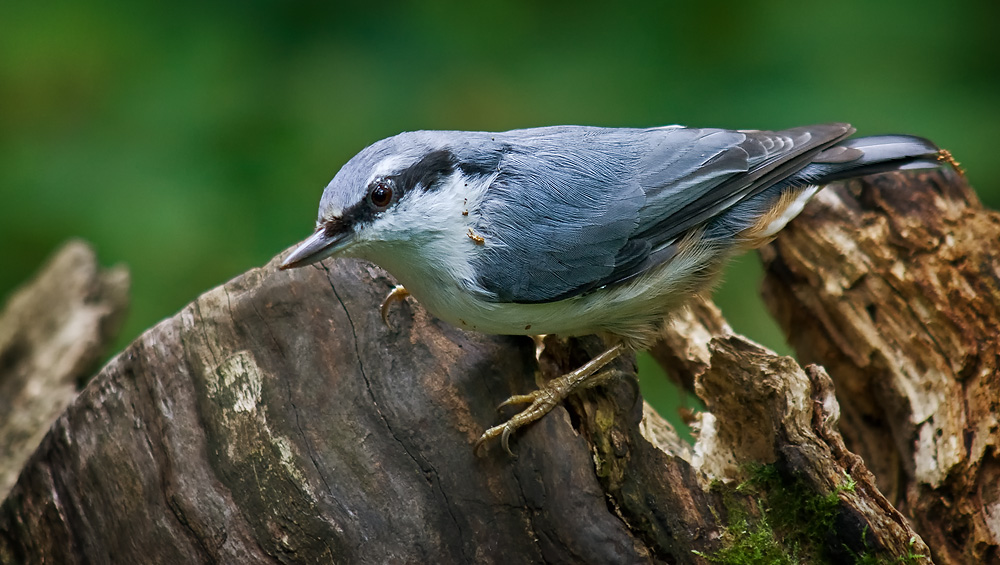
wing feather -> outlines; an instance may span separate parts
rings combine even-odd
[[[489,137],[501,154],[497,173],[480,208],[480,223],[477,227],[491,242],[477,258],[478,285],[500,302],[545,302],[563,299],[633,277],[671,258],[676,239],[806,166],[818,154],[854,132],[848,124],[829,124],[772,132],[668,127],[643,130],[588,128],[569,126],[514,131]]]

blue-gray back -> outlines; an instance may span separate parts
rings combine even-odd
[[[488,134],[466,134],[466,145],[453,147],[460,161],[498,171],[480,207],[480,228],[491,242],[476,259],[477,283],[501,302],[544,302],[562,299],[634,276],[671,257],[672,245],[688,231],[703,224],[800,170],[824,149],[850,135],[854,130],[845,124],[828,124],[775,132],[677,128],[620,129],[562,126]]]

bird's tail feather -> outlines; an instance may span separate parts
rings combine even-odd
[[[897,170],[922,169],[936,168],[942,165],[942,151],[929,140],[920,137],[905,135],[881,135],[848,139],[819,154],[814,161],[800,171],[795,176],[804,183],[822,185],[838,180]]]

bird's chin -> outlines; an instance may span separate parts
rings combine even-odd
[[[301,267],[314,263],[335,255],[343,255],[355,240],[348,234],[327,236],[323,230],[319,230],[301,243],[286,257],[278,268],[283,270]]]

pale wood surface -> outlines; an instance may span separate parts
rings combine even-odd
[[[93,250],[82,241],[71,241],[56,251],[35,277],[13,293],[0,313],[0,499],[4,498],[17,479],[23,465],[36,449],[51,425],[75,397],[79,387],[90,376],[116,335],[128,306],[129,274],[122,266],[104,270],[99,267]]]

